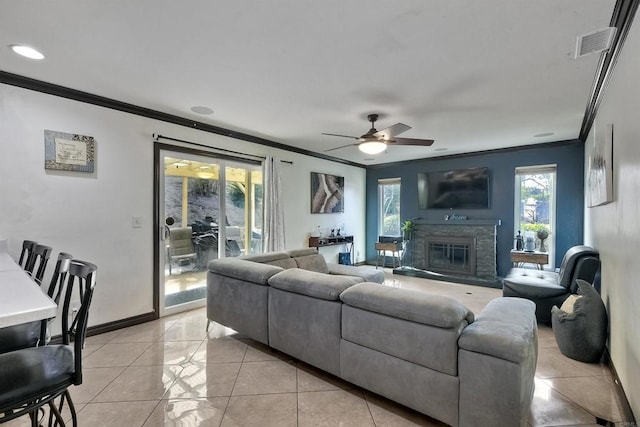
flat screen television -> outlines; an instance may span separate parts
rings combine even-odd
[[[418,200],[420,209],[488,209],[490,200],[489,171],[487,167],[422,173],[418,173]]]

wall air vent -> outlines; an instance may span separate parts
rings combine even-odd
[[[616,31],[616,27],[610,27],[602,29],[584,35],[578,36],[577,40],[576,53],[575,57],[578,58],[609,49],[611,47]]]

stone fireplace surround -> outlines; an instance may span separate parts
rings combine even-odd
[[[424,220],[415,222],[416,226],[413,236],[413,240],[410,244],[411,250],[408,263],[405,259],[405,266],[393,271],[397,274],[404,274],[453,281],[458,281],[489,286],[495,286],[497,282],[497,263],[496,259],[497,249],[497,227],[501,224],[501,220]],[[475,253],[470,253],[468,258],[455,272],[455,267],[441,266],[429,266],[428,250],[429,242],[444,243],[448,241],[454,244],[467,241],[471,243],[470,251],[475,247]]]

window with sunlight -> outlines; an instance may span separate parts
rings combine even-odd
[[[401,232],[400,228],[401,224],[400,215],[400,196],[401,182],[400,178],[393,178],[391,179],[382,179],[378,181],[379,220],[378,229],[378,234],[382,236],[400,236]]]
[[[515,171],[514,237],[519,233],[526,239],[527,234],[535,239],[535,250],[549,253],[549,264],[545,268],[554,269],[555,239],[555,225],[556,185],[556,165],[541,165],[537,166],[517,167]]]

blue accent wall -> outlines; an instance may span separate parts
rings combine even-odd
[[[417,217],[422,219],[441,220],[448,214],[466,215],[468,219],[499,219],[503,223],[498,227],[497,242],[497,262],[498,276],[504,277],[511,267],[510,252],[514,244],[514,219],[515,167],[551,164],[557,164],[556,225],[556,253],[555,266],[559,267],[564,254],[572,245],[583,244],[584,194],[584,144],[577,140],[527,147],[474,154],[427,159],[371,167],[367,169],[366,186],[366,260],[375,260],[376,256],[374,244],[377,240],[378,208],[378,179],[401,177],[401,220]],[[463,209],[455,210],[433,209],[419,209],[417,197],[417,173],[424,172],[471,168],[476,167],[488,167],[490,176],[490,209]]]

